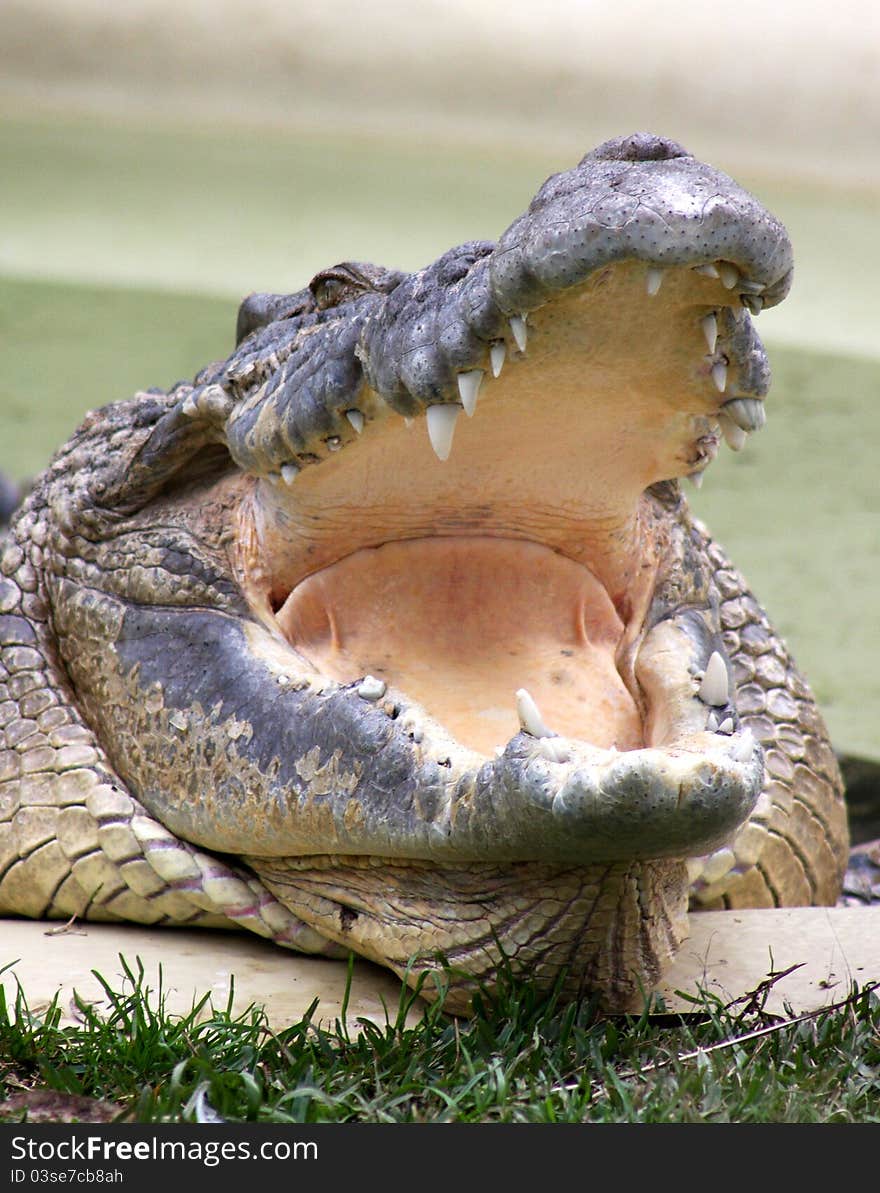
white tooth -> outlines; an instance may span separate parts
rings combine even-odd
[[[728,692],[729,684],[727,668],[723,658],[716,650],[711,656],[707,664],[705,673],[698,692],[698,696],[704,703],[716,707],[725,707],[728,703]]]
[[[431,445],[438,458],[442,461],[447,461],[451,451],[456,421],[463,407],[457,404],[435,404],[427,408],[426,415],[428,433]]]
[[[727,262],[719,261],[717,265],[720,278],[724,287],[729,290],[735,286],[740,277],[739,270],[733,265]]]
[[[364,415],[358,410],[350,410],[346,412],[346,417],[357,434],[362,433],[365,423]]]
[[[725,393],[727,382],[727,366],[723,361],[719,361],[712,366],[711,372],[712,378],[717,389],[721,393]]]
[[[699,490],[702,486],[704,478],[704,471],[698,471],[688,474],[687,478],[695,489]]]
[[[407,429],[411,428],[414,423],[414,419],[410,417],[404,417],[404,423]]]
[[[526,689],[519,689],[516,693],[516,707],[520,726],[526,733],[538,738],[543,738],[552,736],[551,732],[544,723],[539,710],[534,700]]]
[[[759,315],[763,309],[763,298],[759,295],[742,294],[741,299],[742,305],[746,307],[753,316]]]
[[[546,758],[551,761],[559,763],[563,763],[568,761],[570,757],[568,749],[565,747],[560,738],[545,737],[541,739],[539,747],[539,752]]]
[[[726,402],[722,408],[722,413],[745,431],[755,431],[763,427],[766,421],[766,413],[762,402],[758,399],[738,398]]]
[[[755,740],[753,733],[749,728],[746,728],[734,739],[732,752],[737,761],[744,763],[750,761],[754,752]]]
[[[504,341],[494,341],[490,348],[490,360],[493,377],[497,378],[500,374],[506,357],[506,345]]]
[[[510,317],[509,322],[514,339],[520,352],[525,354],[527,343],[527,328],[525,315],[515,315]]]
[[[693,884],[697,879],[701,877],[703,868],[703,859],[699,858],[687,859],[686,863],[687,875],[689,884]]]
[[[713,279],[719,279],[719,272],[715,265],[711,263],[707,263],[694,267],[695,272]]]
[[[714,710],[709,713],[706,723],[706,730],[710,732],[714,732],[718,731],[719,719],[717,714]]]
[[[664,276],[664,270],[659,268],[650,268],[647,273],[646,282],[646,288],[649,296],[654,296],[659,292]]]
[[[739,289],[749,294],[762,294],[766,288],[765,284],[746,279],[739,280]]]
[[[372,702],[381,699],[385,694],[387,687],[386,682],[367,674],[356,689],[357,695],[364,699]]]
[[[281,466],[280,472],[281,478],[287,486],[292,485],[299,474],[300,468],[296,465],[292,463],[286,463]]]
[[[705,883],[710,884],[717,882],[726,876],[733,868],[736,863],[736,858],[732,850],[728,847],[723,847],[704,859],[703,866],[702,878]]]
[[[329,451],[334,452],[341,450],[342,445],[341,439],[335,436],[328,439],[326,443]]]
[[[733,719],[727,716],[720,724],[717,731],[719,734],[732,735],[735,727]]]
[[[469,417],[474,415],[480,386],[483,376],[483,370],[473,370],[458,374],[457,382],[463,408]]]
[[[745,446],[749,434],[722,413],[719,416],[719,424],[726,443],[731,450],[738,452]]]
[[[714,313],[710,313],[701,320],[701,326],[708,348],[709,354],[714,354],[717,341],[717,320]]]

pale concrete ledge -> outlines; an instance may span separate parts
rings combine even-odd
[[[316,996],[321,1002],[313,1021],[330,1026],[341,1012],[348,976],[347,962],[305,957],[243,933],[170,928],[154,929],[132,925],[78,924],[59,932],[60,924],[4,919],[0,923],[0,969],[14,961],[0,976],[9,1001],[19,981],[31,1012],[43,1010],[60,990],[59,1005],[71,1023],[78,1019],[72,993],[91,1003],[107,1007],[106,995],[92,971],[97,971],[114,991],[130,990],[119,954],[124,956],[130,970],[136,973],[138,959],[144,967],[144,985],[157,993],[160,977],[167,1012],[185,1014],[207,993],[216,1009],[226,1008],[232,985],[234,1013],[241,1013],[253,1003],[265,1007],[271,1027],[278,1029],[301,1020]],[[359,1016],[384,1025],[387,1013],[393,1020],[399,1004],[401,984],[392,973],[364,961],[355,963],[346,1017],[353,1023]]]
[[[880,905],[871,907],[774,909],[698,913],[689,918],[691,933],[658,990],[672,1010],[686,1010],[689,1004],[673,992],[692,994],[700,987],[728,1002],[752,990],[773,971],[778,973],[798,964],[802,967],[776,983],[767,1000],[767,1010],[783,1014],[787,1003],[796,1014],[810,1011],[847,996],[854,981],[861,987],[880,978]]]
[[[239,1013],[254,1003],[265,1007],[270,1025],[277,1030],[301,1019],[316,996],[321,1001],[314,1020],[330,1026],[341,1012],[347,977],[346,962],[312,959],[292,954],[252,937],[215,932],[85,924],[59,931],[59,925],[15,920],[0,921],[0,967],[9,966],[0,976],[10,1001],[19,981],[32,1013],[43,1010],[58,991],[60,1006],[73,1022],[77,1017],[72,995],[105,1006],[107,997],[91,971],[97,970],[114,990],[127,989],[120,953],[134,972],[143,963],[145,985],[157,992],[161,965],[166,1010],[184,1015],[207,992],[216,1008],[225,1008],[234,975],[233,1009]],[[674,992],[695,993],[700,986],[728,1001],[754,989],[772,970],[778,972],[799,963],[802,967],[775,984],[767,1001],[768,1011],[810,1011],[846,996],[853,980],[861,986],[880,979],[880,907],[855,908],[763,910],[703,913],[691,917],[691,935],[659,990],[671,1010],[692,1010],[692,1004]],[[393,975],[366,962],[357,961],[347,1010],[350,1024],[360,1017],[382,1024],[396,1015],[401,987]]]

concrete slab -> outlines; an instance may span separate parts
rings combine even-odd
[[[348,963],[293,954],[251,935],[169,928],[157,930],[131,925],[76,924],[68,930],[57,924],[19,920],[0,920],[0,981],[10,1002],[19,982],[31,1011],[39,1014],[57,994],[65,1023],[78,1021],[73,994],[101,1009],[109,1007],[105,992],[93,973],[97,970],[115,992],[132,989],[119,955],[125,958],[129,969],[137,974],[139,960],[144,967],[144,984],[156,995],[161,984],[167,1012],[187,1014],[205,994],[211,995],[208,1007],[226,1008],[232,988],[232,1011],[242,1013],[253,1003],[265,1007],[272,1028],[279,1029],[302,1019],[315,997],[321,1000],[313,1021],[329,1027],[341,1013],[348,977]],[[380,1024],[397,1015],[402,984],[388,971],[359,959],[355,964],[347,1012],[349,1023],[361,1017]]]
[[[797,964],[801,967],[775,984],[767,1000],[766,1010],[782,1014],[788,1005],[796,1014],[816,1009],[847,996],[853,981],[862,986],[880,979],[880,905],[867,907],[809,908],[707,912],[690,916],[690,935],[658,989],[672,1010],[687,1010],[691,1005],[684,996],[695,994],[700,986],[728,1002],[752,990],[772,972],[779,973]]]
[[[265,1008],[270,1025],[277,1030],[302,1018],[314,998],[320,999],[315,1021],[330,1026],[341,1013],[348,971],[345,962],[308,958],[289,953],[256,938],[223,933],[86,924],[66,930],[41,922],[0,920],[0,980],[11,1000],[19,981],[32,1012],[43,1011],[57,992],[68,1023],[77,1019],[72,994],[106,1008],[106,997],[92,970],[100,973],[115,990],[127,989],[121,953],[135,972],[140,958],[148,988],[158,991],[160,974],[168,1011],[184,1014],[206,993],[216,1008],[226,1007],[234,977],[233,1009],[239,1013],[255,1002]],[[753,990],[770,972],[803,966],[774,985],[767,1002],[767,1010],[784,1014],[787,1005],[800,1014],[845,997],[853,980],[861,985],[880,980],[880,907],[765,910],[702,913],[691,917],[691,934],[659,989],[669,1010],[692,1010],[688,997],[702,986],[727,1001]],[[381,1024],[397,1015],[401,986],[391,974],[367,962],[356,961],[348,1007],[349,1023],[361,1017]]]

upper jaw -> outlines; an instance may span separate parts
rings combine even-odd
[[[791,286],[792,252],[784,227],[755,200],[725,175],[697,161],[674,144],[646,137],[611,143],[586,156],[577,168],[549,179],[525,213],[502,236],[497,245],[473,243],[451,251],[432,266],[402,283],[365,328],[360,355],[368,382],[398,412],[411,416],[440,402],[463,402],[462,375],[479,368],[487,380],[496,374],[491,349],[504,345],[508,354],[525,351],[532,314],[622,262],[641,263],[644,289],[649,295],[666,294],[674,271],[694,270],[707,314],[733,310],[755,313],[782,300]],[[745,346],[742,332],[723,319],[722,338],[739,340],[731,346],[733,359],[744,366],[741,391],[761,396],[766,390],[766,364],[759,344]],[[712,366],[725,366],[725,342],[708,350]],[[728,391],[732,376],[721,385],[721,369],[716,370],[719,390]]]
[[[448,252],[426,269],[411,275],[385,274],[340,306],[307,311],[276,331],[268,352],[258,331],[243,341],[219,382],[237,400],[224,424],[232,458],[246,471],[272,479],[295,478],[357,440],[367,423],[396,414],[415,417],[442,405],[469,406],[476,385],[493,377],[502,360],[526,349],[531,313],[599,275],[604,268],[626,261],[641,264],[646,292],[663,297],[675,275],[687,270],[702,287],[702,318],[716,311],[720,334],[704,370],[727,398],[764,395],[767,383],[767,361],[744,313],[782,301],[792,281],[792,250],[783,226],[729,177],[695,160],[675,143],[643,134],[601,145],[572,170],[549,179],[530,206],[497,242],[471,242]],[[444,413],[428,414],[442,455]],[[743,315],[733,328],[729,311]],[[197,413],[198,395],[189,405]]]

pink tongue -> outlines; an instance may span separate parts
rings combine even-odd
[[[489,755],[519,730],[514,697],[519,687],[529,690],[550,730],[600,746],[633,749],[642,746],[641,722],[634,703],[615,668],[615,655],[624,627],[605,590],[587,569],[547,548],[530,542],[493,538],[446,538],[404,540],[361,550],[306,579],[295,588],[276,616],[286,638],[326,676],[346,683],[367,674],[383,679],[420,705],[462,744]]]

